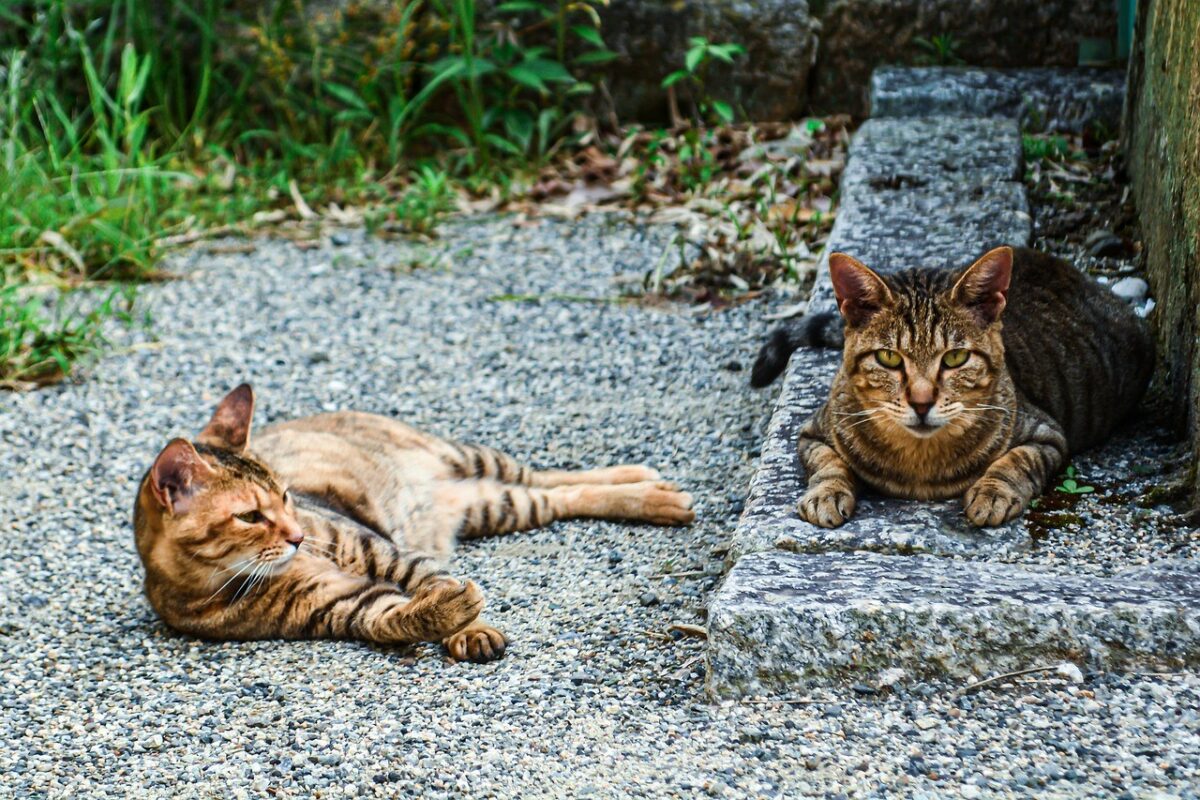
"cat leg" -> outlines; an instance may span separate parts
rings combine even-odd
[[[599,485],[625,484],[659,480],[661,476],[657,470],[641,465],[625,465],[585,470],[535,470],[492,448],[484,446],[444,442],[447,448],[442,457],[460,478],[492,479],[498,482],[548,488],[559,486],[588,484]]]
[[[855,492],[856,480],[848,463],[829,445],[821,437],[820,432],[825,410],[824,408],[804,424],[799,435],[798,444],[799,457],[808,477],[808,486],[798,505],[798,511],[801,517],[810,523],[822,527],[830,528],[840,526],[852,516],[856,502]]]
[[[435,554],[422,550],[401,548],[391,540],[361,525],[335,522],[326,518],[301,512],[301,521],[306,534],[300,550],[331,560],[341,571],[395,584],[412,596],[429,582],[452,580],[444,569],[446,553]]]
[[[287,573],[271,582],[268,589],[243,611],[248,623],[270,629],[256,632],[296,639],[330,638],[363,640],[383,644],[408,644],[425,641],[441,641],[467,628],[477,620],[484,605],[484,597],[478,586],[471,581],[461,582],[450,578],[427,582],[411,599],[393,583],[350,574],[330,567],[327,561],[300,553]]]
[[[1067,460],[1067,443],[1061,427],[1049,417],[1024,403],[1017,418],[1023,421],[1013,440],[1018,444],[991,463],[983,476],[968,489],[964,496],[964,510],[969,522],[980,527],[1001,525],[1021,515],[1033,499],[1042,492],[1048,479],[1055,474]]]
[[[489,480],[444,482],[435,489],[435,505],[454,520],[454,534],[460,538],[475,538],[543,527],[556,520],[584,517],[648,522],[663,525],[685,525],[694,520],[691,495],[679,491],[673,484],[652,481],[614,485],[585,485],[544,488],[504,484]]]

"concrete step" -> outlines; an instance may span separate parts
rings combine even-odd
[[[712,600],[710,610],[708,689],[713,696],[736,696],[783,691],[814,682],[851,681],[873,684],[884,670],[899,669],[912,679],[935,677],[965,680],[1067,659],[1092,669],[1175,669],[1200,664],[1200,567],[1191,562],[1168,562],[1101,577],[1054,573],[1007,564],[961,561],[925,556],[886,556],[867,553],[808,555],[771,551],[742,557]]]
[[[1066,69],[1044,68],[1001,70],[966,67],[888,67],[875,70],[870,83],[870,113],[873,118],[947,116],[998,117],[1019,122],[1026,129],[1082,132],[1087,126],[1100,126],[1112,134],[1119,130],[1125,86],[1125,71],[1109,69]]]

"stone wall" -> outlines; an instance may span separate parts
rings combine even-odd
[[[1165,396],[1176,419],[1187,423],[1196,458],[1200,458],[1200,319],[1200,58],[1200,0],[1140,0],[1130,67],[1124,130],[1127,161],[1146,246],[1147,272],[1157,304],[1155,318]],[[1196,477],[1197,501],[1200,505],[1200,476]]]

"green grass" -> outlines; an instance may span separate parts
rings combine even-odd
[[[169,236],[224,225],[245,225],[257,211],[293,209],[292,185],[310,206],[366,206],[368,226],[428,235],[455,206],[454,182],[503,184],[514,170],[536,168],[572,137],[580,100],[592,91],[589,72],[614,56],[605,47],[592,0],[510,0],[497,6],[487,23],[477,17],[474,0],[399,0],[387,5],[351,3],[319,14],[304,0],[232,1],[204,0],[33,0],[0,8],[0,385],[40,383],[68,374],[76,361],[104,347],[104,319],[127,317],[134,290],[125,287],[155,276]],[[97,304],[71,295],[98,282],[114,282],[118,293]]]

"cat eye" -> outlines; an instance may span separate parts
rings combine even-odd
[[[241,513],[233,515],[239,520],[248,524],[257,524],[265,521],[264,515],[257,510]]]
[[[965,349],[954,349],[945,353],[942,360],[943,365],[947,368],[956,368],[961,366],[966,363],[970,356],[970,352]]]
[[[890,369],[898,369],[902,364],[902,358],[898,352],[888,349],[880,349],[875,351],[875,358],[879,364]]]

